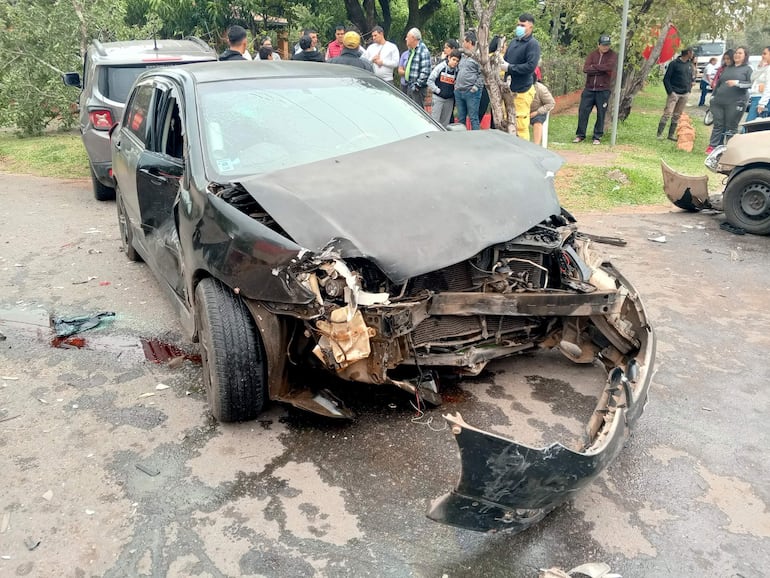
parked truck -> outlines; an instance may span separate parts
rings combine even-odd
[[[701,79],[705,67],[711,58],[717,58],[718,65],[722,55],[726,49],[726,44],[725,40],[717,38],[700,39],[694,47],[697,69],[697,80]]]

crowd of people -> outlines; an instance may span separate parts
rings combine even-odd
[[[478,40],[474,31],[465,33],[461,46],[455,39],[447,40],[437,64],[433,59],[419,29],[411,28],[405,36],[406,51],[400,52],[395,44],[387,40],[383,29],[377,25],[371,30],[371,43],[364,48],[361,34],[337,25],[334,39],[323,50],[318,48],[318,33],[311,29],[304,29],[290,56],[291,60],[349,65],[367,70],[387,82],[393,82],[419,106],[428,110],[436,121],[444,126],[454,122],[467,123],[472,130],[478,130],[489,105],[489,100],[481,67],[476,57]],[[554,98],[542,82],[539,67],[541,52],[539,42],[532,36],[534,18],[530,13],[520,14],[513,41],[505,49],[500,74],[509,84],[514,98],[516,135],[540,145],[543,133],[543,125],[555,104]],[[248,52],[248,33],[242,26],[230,26],[227,33],[228,48],[218,56],[220,60],[280,60],[280,55],[274,50],[270,37],[266,36],[254,43],[254,57]],[[490,53],[498,50],[499,38],[495,37],[489,48]]]
[[[713,120],[712,132],[705,153],[709,154],[717,147],[727,142],[738,130],[739,124],[746,113],[746,122],[768,114],[767,108],[770,97],[770,46],[762,50],[761,60],[755,70],[749,64],[749,51],[745,45],[724,52],[719,67],[716,58],[711,58],[702,73],[698,106],[705,107],[707,95],[712,93],[708,104]],[[689,97],[696,72],[694,65],[694,50],[686,48],[668,65],[664,78],[664,85],[667,95],[667,100],[658,128],[657,138],[662,138],[666,123],[671,119],[668,138],[675,141],[677,123]]]

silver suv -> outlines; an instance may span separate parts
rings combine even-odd
[[[105,43],[95,40],[90,45],[84,58],[83,77],[77,72],[63,74],[64,84],[82,89],[79,98],[79,123],[84,145],[88,155],[95,198],[101,201],[115,199],[115,193],[110,154],[109,129],[122,118],[126,100],[133,82],[144,70],[153,67],[217,60],[216,52],[197,37],[183,40],[140,40]]]

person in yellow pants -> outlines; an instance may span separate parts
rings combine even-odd
[[[523,13],[519,17],[515,33],[516,39],[511,42],[506,51],[504,61],[501,65],[501,70],[510,80],[510,88],[514,95],[514,103],[516,115],[516,125],[517,135],[521,138],[529,140],[530,107],[535,94],[534,79],[534,73],[540,59],[541,51],[539,43],[532,35],[534,20],[533,14]]]
[[[514,101],[516,128],[517,136],[526,140],[530,139],[529,129],[530,123],[530,109],[535,95],[536,89],[533,84],[526,92],[514,93]]]

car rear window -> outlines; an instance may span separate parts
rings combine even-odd
[[[376,78],[326,77],[317,78],[293,77],[221,81],[199,85],[199,121],[202,128],[207,173],[218,180],[231,180],[236,177],[270,172],[372,148],[440,129],[408,100]],[[405,150],[404,155],[416,153]]]
[[[117,102],[124,103],[126,102],[131,87],[138,76],[147,69],[147,65],[138,65],[134,66],[109,66],[101,67],[101,73],[99,77],[99,90],[104,97]]]

